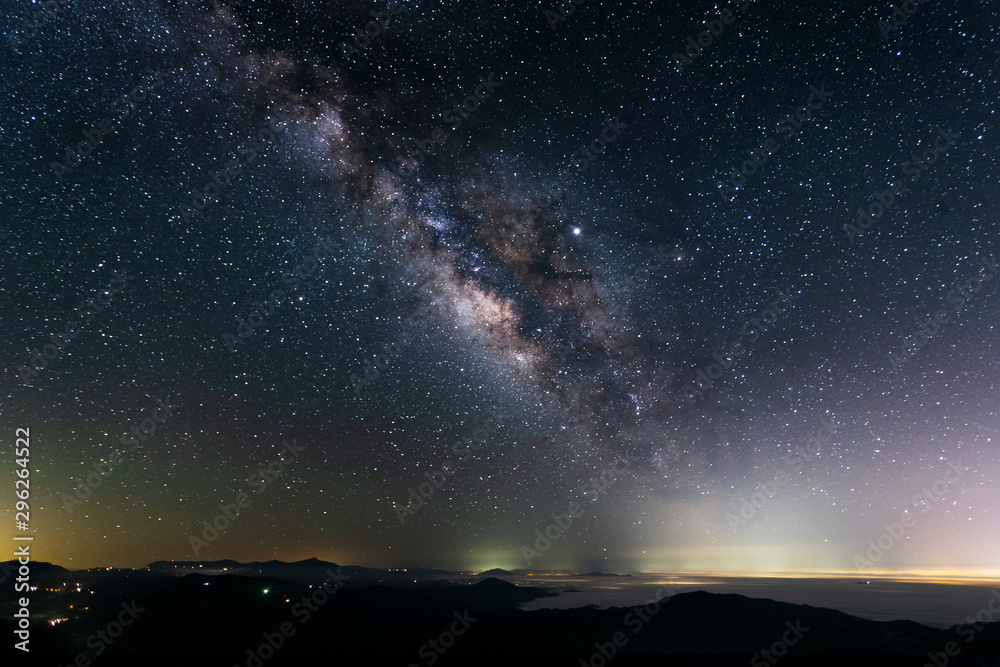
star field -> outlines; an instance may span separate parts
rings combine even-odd
[[[76,3],[25,29],[33,5],[5,5],[0,108],[3,360],[0,419],[5,432],[31,427],[33,524],[42,558],[69,567],[140,566],[152,560],[310,558],[376,567],[525,568],[521,547],[581,496],[585,512],[532,567],[584,571],[846,572],[901,512],[917,520],[868,571],[996,573],[1000,357],[998,283],[997,11],[984,3],[924,3],[896,27],[890,5],[858,2],[809,8],[793,3],[583,3],[563,17],[553,5],[405,1],[390,3]],[[243,490],[254,500],[222,534],[196,555],[189,538]],[[261,490],[249,492],[251,476],[284,456],[293,440],[306,448]],[[599,491],[579,491],[618,462],[627,467]],[[51,359],[44,349],[72,323],[80,326]],[[89,486],[87,476],[118,452],[122,461]],[[177,408],[157,421],[158,398]],[[131,278],[112,294],[108,282],[122,273]]]

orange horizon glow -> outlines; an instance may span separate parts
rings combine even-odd
[[[855,581],[877,580],[907,583],[932,583],[956,585],[1000,584],[1000,570],[959,572],[938,570],[904,571],[881,571],[862,573],[854,571],[710,571],[674,571],[670,572],[642,570],[630,574],[646,577],[662,577],[666,580],[687,577],[707,578],[784,579],[845,579]],[[559,578],[574,579],[581,578],[581,573],[512,570],[511,575],[544,578]],[[475,572],[477,576],[486,570]]]
[[[835,579],[868,580],[873,579],[907,582],[960,584],[983,583],[1000,583],[1000,570],[958,572],[941,570],[874,571],[860,573],[856,571],[803,571],[742,571],[738,572],[704,571],[689,571],[670,573],[647,571],[639,571],[644,575],[657,575],[666,576],[679,575],[713,577],[744,578]]]

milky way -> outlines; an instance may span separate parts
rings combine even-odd
[[[2,199],[5,428],[32,427],[38,548],[64,566],[129,565],[192,557],[189,537],[292,439],[310,444],[277,484],[198,557],[251,559],[315,557],[375,566],[525,567],[520,548],[616,461],[626,472],[587,499],[586,514],[532,567],[611,570],[983,572],[995,568],[999,358],[997,338],[997,151],[995,13],[977,4],[923,5],[892,31],[892,7],[862,3],[815,8],[738,2],[665,8],[585,3],[557,21],[554,6],[503,7],[485,3],[126,3],[108,7],[87,2],[55,10],[32,29],[29,7],[5,7]],[[85,480],[96,464],[118,458],[122,438],[168,395],[178,407],[93,486]],[[49,358],[44,348],[77,317],[77,304],[104,290],[116,270],[134,277]],[[889,523],[909,511],[916,523],[876,562],[857,565]],[[413,492],[444,466],[455,472],[418,510],[399,518]]]

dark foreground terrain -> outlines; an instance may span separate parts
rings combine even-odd
[[[143,656],[177,656],[178,665],[201,664],[207,655],[213,664],[238,665],[315,664],[304,656],[379,654],[398,656],[391,664],[441,665],[463,656],[578,656],[570,663],[603,667],[608,657],[664,654],[676,656],[742,656],[741,663],[757,666],[794,663],[797,655],[912,655],[907,664],[1000,665],[1000,623],[936,629],[908,621],[881,622],[861,619],[829,609],[699,591],[678,594],[638,607],[521,611],[518,604],[554,593],[487,578],[473,585],[430,584],[402,587],[383,571],[344,567],[318,561],[296,563],[206,564],[214,574],[175,574],[170,564],[157,563],[143,570],[96,570],[73,572],[38,562],[33,565],[32,613],[46,616],[31,623],[31,661],[87,667],[91,664],[150,664]],[[15,626],[7,579],[2,611],[3,654],[22,664],[28,656],[12,648]],[[378,584],[380,572],[389,583]]]

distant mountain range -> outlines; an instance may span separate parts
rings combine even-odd
[[[631,574],[622,575],[613,573],[593,572],[582,574],[575,573],[564,570],[543,573],[535,570],[518,569],[510,571],[499,568],[495,568],[479,573],[479,576],[524,576],[533,575],[538,576],[542,574],[555,574],[571,576],[590,577],[631,577]]]
[[[68,574],[75,574],[74,581],[90,581],[95,577],[99,580],[106,579],[112,572],[117,576],[129,571],[136,577],[147,577],[151,574],[166,575],[179,575],[195,571],[219,573],[283,577],[290,581],[311,582],[316,580],[316,572],[329,568],[338,569],[353,578],[364,580],[365,584],[374,582],[413,581],[414,577],[445,577],[464,573],[422,567],[399,569],[371,568],[360,566],[344,566],[314,558],[299,561],[287,562],[278,560],[256,561],[245,563],[229,559],[213,561],[157,561],[150,563],[144,568],[133,570],[126,568],[93,568],[72,571],[50,563],[32,562],[31,573],[33,578],[50,576],[63,577]],[[510,571],[498,568],[480,572],[478,576],[541,576],[549,574],[588,577],[608,577],[633,576],[599,572],[580,574],[563,570],[547,571],[519,569]],[[6,571],[16,572],[17,561],[0,562],[0,582]]]
[[[72,585],[58,592],[32,593],[31,652],[62,657],[68,665],[80,651],[95,660],[98,648],[109,656],[172,655],[227,655],[227,664],[245,665],[267,636],[280,638],[280,656],[367,654],[395,654],[425,666],[438,656],[430,641],[448,642],[448,655],[593,655],[597,652],[620,654],[718,654],[756,656],[753,667],[772,665],[760,652],[776,647],[770,657],[787,654],[876,654],[937,655],[952,646],[962,653],[946,664],[986,664],[1000,654],[1000,622],[940,630],[910,621],[881,622],[858,618],[839,611],[730,594],[687,592],[636,607],[521,610],[519,604],[557,594],[540,587],[518,586],[490,576],[472,585],[442,581],[421,587],[381,582],[397,573],[373,568],[345,567],[314,559],[290,563],[278,561],[239,563],[235,561],[193,562],[158,561],[141,570],[99,569],[71,572],[52,564],[32,563],[32,583],[72,579]],[[125,609],[136,616],[114,641],[106,644],[93,639],[123,615]],[[15,627],[13,599],[0,597],[0,634],[12,638]],[[14,653],[8,639],[0,654]],[[414,570],[398,573],[412,582]]]

